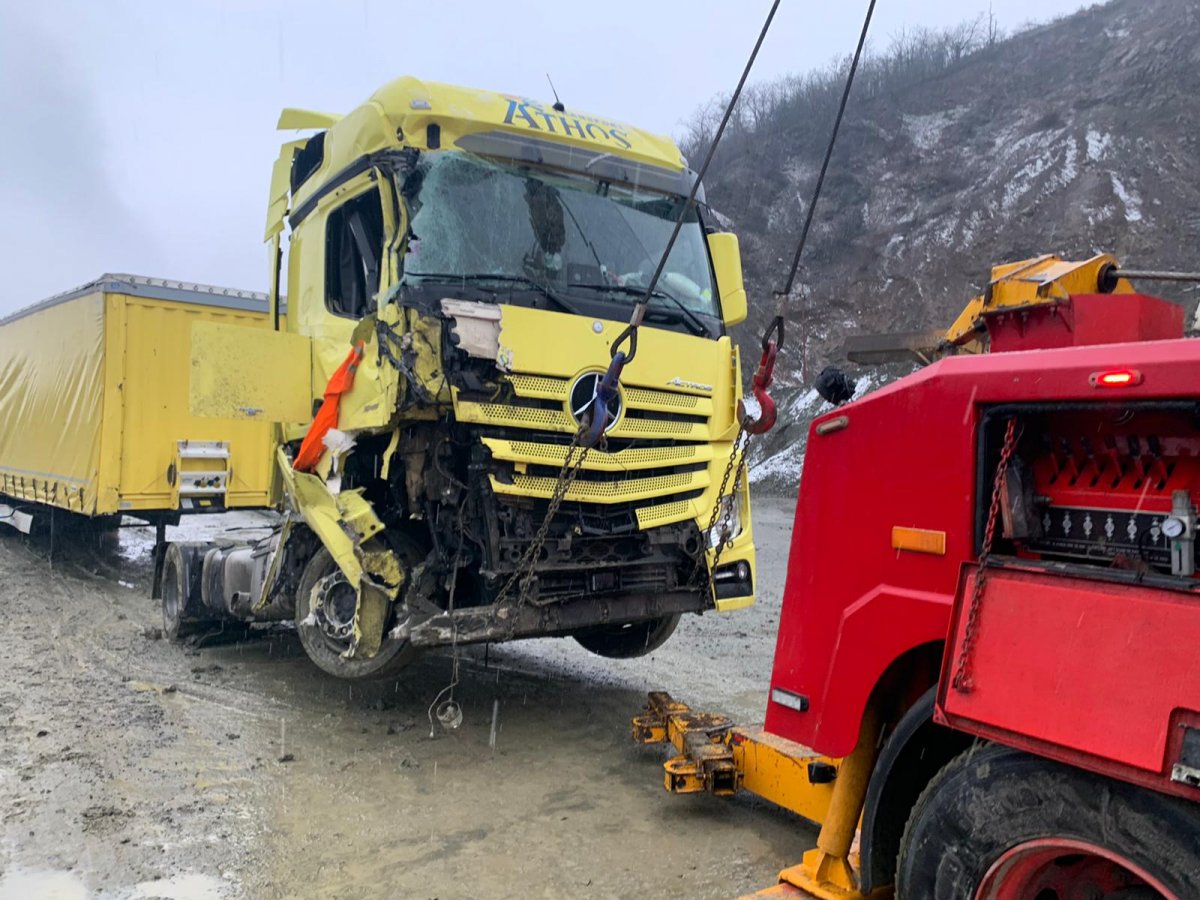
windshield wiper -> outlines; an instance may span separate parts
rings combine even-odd
[[[665,299],[674,305],[682,314],[691,329],[696,335],[711,336],[710,331],[701,320],[676,297],[660,289],[655,289],[650,296],[655,299]],[[598,290],[621,294],[632,297],[640,298],[644,296],[646,292],[644,288],[625,285],[605,284],[572,284],[571,288],[578,288]]]
[[[408,272],[404,275],[420,278],[450,283],[456,282],[475,283],[491,281],[527,287],[537,291],[569,313],[580,315],[579,310],[546,285],[525,276],[504,274],[476,273],[461,274],[457,273],[438,273]]]

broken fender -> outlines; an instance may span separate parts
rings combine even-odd
[[[369,658],[375,655],[381,646],[389,605],[396,597],[405,580],[404,569],[395,553],[381,542],[370,540],[384,530],[384,526],[359,489],[332,495],[319,476],[294,471],[281,449],[278,460],[286,492],[294,507],[328,550],[346,578],[356,588],[357,602],[354,620],[354,642],[349,655]]]

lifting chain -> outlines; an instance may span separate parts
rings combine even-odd
[[[714,555],[711,565],[706,565],[706,550],[703,546],[696,563],[694,574],[703,570],[706,576],[705,583],[710,594],[715,596],[713,577],[723,551],[731,541],[731,522],[734,506],[745,470],[745,456],[751,432],[747,430],[747,419],[742,419],[738,433],[731,446],[731,451],[714,504],[708,524],[702,533],[702,538],[710,547],[715,528],[721,539],[714,550]],[[731,476],[735,480],[728,496],[730,503],[723,505]]]
[[[527,601],[536,577],[534,572],[551,525],[562,503],[583,465],[590,448],[581,443],[587,426],[577,431],[569,446],[555,484],[544,519],[517,565],[516,570],[510,577],[492,603],[497,606],[508,596],[514,585],[519,585],[518,605],[524,605]]]
[[[1018,440],[1017,419],[1011,417],[1007,423],[1004,443],[995,473],[990,505],[962,642],[952,686],[959,693],[966,694],[972,692],[973,684],[969,668],[970,658],[977,636],[989,561],[1000,511],[1005,477]]]
[[[591,448],[604,444],[606,432],[614,419],[609,406],[619,395],[620,376],[629,357],[619,351],[615,353],[604,376],[597,381],[591,403],[591,413],[580,417],[579,426],[569,445],[543,520],[513,573],[492,603],[499,604],[509,593],[515,584],[519,584],[518,607],[528,601],[535,579],[534,572],[554,518],[583,465]]]

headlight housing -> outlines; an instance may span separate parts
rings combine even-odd
[[[741,512],[741,498],[735,494],[722,498],[719,504],[716,522],[707,534],[707,541],[709,549],[715,549],[724,543],[733,540],[742,533]]]

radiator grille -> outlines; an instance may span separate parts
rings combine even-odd
[[[688,520],[698,515],[693,499],[711,485],[713,399],[695,393],[622,385],[622,414],[607,434],[610,449],[592,449],[565,499],[606,508],[618,504],[632,505],[642,529]],[[571,438],[578,426],[567,405],[573,379],[518,373],[508,375],[497,398],[483,401],[455,395],[458,421],[480,426],[482,439],[494,459],[511,467],[505,475],[491,475],[492,490],[500,496],[545,499],[552,495],[556,479],[550,473],[563,465]]]

